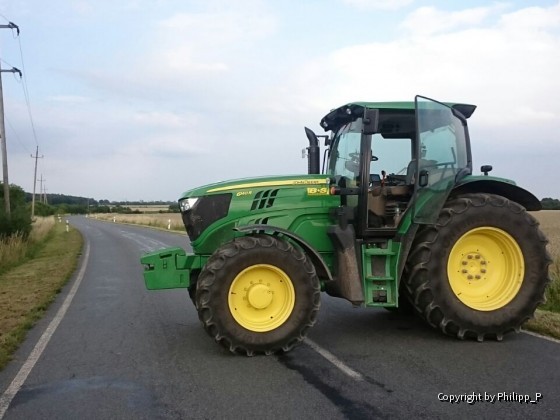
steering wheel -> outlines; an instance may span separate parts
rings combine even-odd
[[[356,152],[352,153],[350,153],[349,156],[353,162],[354,162],[358,163],[360,154]],[[376,156],[372,155],[371,157],[371,161],[377,161],[380,159]]]

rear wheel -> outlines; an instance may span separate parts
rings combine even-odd
[[[281,351],[289,351],[304,338],[308,330],[315,322],[320,303],[320,285],[313,265],[303,252],[287,242],[272,236],[260,235],[239,238],[223,246],[213,254],[202,271],[197,282],[196,301],[199,317],[209,335],[232,352],[250,355],[257,353],[270,354]]]
[[[472,337],[481,341],[488,337],[501,339],[504,333],[519,329],[526,320],[532,317],[537,306],[543,302],[545,289],[549,281],[548,274],[549,257],[546,251],[546,239],[539,229],[536,220],[526,212],[523,207],[500,196],[488,194],[466,194],[449,201],[441,213],[436,224],[424,227],[417,235],[406,267],[405,286],[414,308],[430,325],[458,338]]]

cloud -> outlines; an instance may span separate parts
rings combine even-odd
[[[50,97],[49,98],[48,96],[47,101],[49,101],[67,104],[82,104],[87,103],[92,101],[92,98],[84,96],[76,95],[55,95]]]
[[[342,0],[346,3],[350,5],[359,9],[366,10],[373,10],[377,9],[384,10],[397,10],[409,5],[415,1],[413,0]]]
[[[502,4],[495,4],[488,7],[480,7],[450,12],[439,10],[434,7],[422,7],[417,9],[406,17],[404,21],[398,26],[413,35],[428,35],[460,29],[480,26],[490,17],[494,15],[505,8]]]
[[[307,63],[302,69],[292,90],[313,89],[308,95],[325,104],[340,104],[354,100],[411,100],[416,93],[444,100],[470,102],[480,105],[476,120],[489,125],[532,124],[560,117],[556,98],[560,96],[560,84],[553,82],[560,67],[560,35],[554,26],[560,12],[560,5],[548,8],[528,8],[504,15],[491,24],[481,25],[485,18],[497,13],[497,8],[465,10],[460,13],[437,11],[433,13],[441,24],[434,23],[435,29],[420,36],[415,32],[407,32],[397,39],[387,42],[373,42],[341,48]],[[403,25],[408,25],[418,17],[418,9],[404,19]],[[517,24],[524,21],[525,31],[520,31]]]

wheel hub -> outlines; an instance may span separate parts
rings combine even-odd
[[[273,293],[269,286],[260,283],[251,285],[247,293],[247,300],[250,305],[254,308],[259,309],[263,309],[269,306],[272,301],[273,297]]]
[[[461,257],[460,264],[460,272],[464,279],[468,281],[472,281],[483,280],[487,279],[488,269],[487,271],[488,265],[486,258],[479,252],[476,251],[467,253]]]

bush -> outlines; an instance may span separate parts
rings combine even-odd
[[[17,234],[22,235],[25,240],[31,231],[31,217],[30,210],[25,201],[25,193],[21,187],[14,185],[10,185],[10,199],[11,217],[8,217],[5,211],[3,183],[0,183],[0,238],[6,238]]]
[[[30,213],[24,208],[19,208],[14,211],[12,211],[10,220],[7,216],[4,211],[0,212],[0,238],[6,238],[18,234],[23,235],[24,239],[28,237],[32,227]]]

